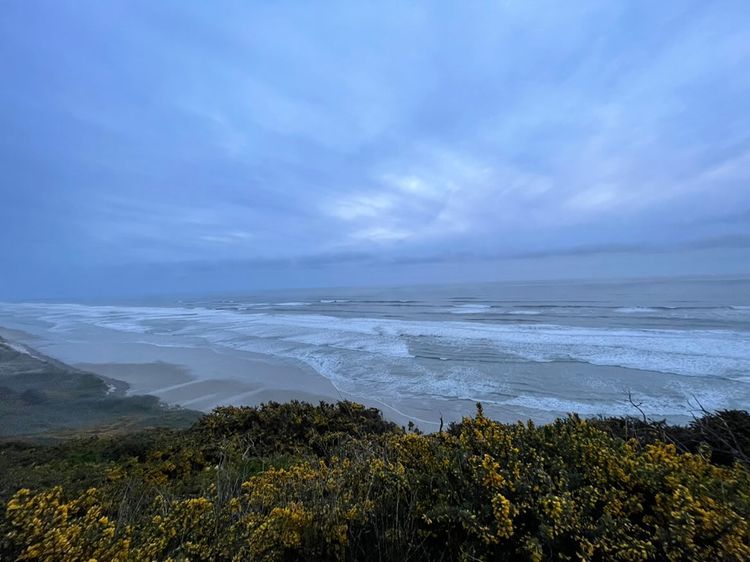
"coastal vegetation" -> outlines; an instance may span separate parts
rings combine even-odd
[[[1,559],[64,561],[93,560],[466,560],[750,560],[750,477],[745,448],[750,437],[750,415],[742,411],[716,412],[681,428],[630,418],[584,420],[573,415],[542,427],[529,423],[505,424],[488,419],[479,406],[475,415],[430,435],[385,421],[379,412],[351,402],[314,405],[295,402],[251,407],[220,407],[185,429],[154,429],[115,436],[99,435],[47,444],[7,441],[0,446],[0,498],[3,502]]]

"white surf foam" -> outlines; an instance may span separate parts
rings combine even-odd
[[[477,361],[502,363],[508,359],[545,362],[567,360],[700,377],[729,377],[738,380],[750,378],[750,333],[741,331],[684,329],[677,330],[586,328],[555,325],[499,324],[459,319],[439,322],[382,318],[342,318],[317,314],[261,313],[181,307],[124,307],[44,304],[40,305],[14,305],[10,313],[47,321],[57,330],[74,331],[97,326],[103,329],[156,336],[165,344],[170,336],[191,342],[206,341],[213,345],[281,356],[305,362],[332,381],[340,389],[360,395],[371,395],[380,399],[401,395],[450,397],[478,399],[500,392],[498,382],[480,371],[450,369],[473,364]],[[413,358],[413,346],[436,350],[445,365],[438,373],[432,365],[429,370]],[[529,395],[504,402],[509,406],[532,407],[532,400],[564,400],[558,397],[537,397]],[[585,402],[574,402],[579,412],[589,413]],[[653,402],[653,408],[670,409],[672,405]],[[540,409],[554,406],[551,402],[537,404]]]
[[[37,359],[42,359],[34,354],[27,348],[25,346],[13,342],[5,341],[5,345],[17,352],[28,356]]]
[[[497,352],[531,361],[577,360],[599,365],[608,365],[696,376],[728,376],[750,374],[750,333],[719,330],[647,330],[569,327],[554,325],[494,324],[458,321],[436,322],[374,318],[339,318],[323,315],[249,314],[226,310],[140,307],[95,307],[79,305],[33,305],[33,312],[58,326],[63,325],[68,329],[77,324],[93,324],[107,329],[140,333],[178,333],[201,336],[232,346],[243,336],[268,340],[280,340],[312,347],[326,347],[396,357],[411,357],[408,338],[433,338],[443,347],[460,349],[464,343],[480,341],[492,344]]]
[[[577,413],[584,416],[641,416],[640,412],[627,400],[589,401],[573,400],[551,396],[531,395],[524,395],[505,400],[497,401],[484,400],[486,402],[508,407],[509,406],[551,413],[557,416],[569,413]],[[688,396],[666,397],[640,394],[636,396],[636,401],[641,410],[652,414],[656,419],[660,416],[689,416],[699,412],[700,406],[712,411],[729,407],[729,402],[726,396],[715,392],[702,392],[698,400]]]

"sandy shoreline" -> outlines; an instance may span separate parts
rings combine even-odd
[[[151,394],[170,404],[178,404],[190,408],[208,411],[220,405],[253,405],[271,400],[284,401],[294,399],[314,402],[339,399],[339,394],[330,382],[313,371],[290,365],[261,360],[230,358],[214,353],[210,350],[201,350],[216,360],[209,378],[200,368],[201,358],[195,358],[195,350],[171,349],[170,362],[162,360],[145,363],[75,363],[74,366],[80,369],[124,381],[130,385],[129,394]]]
[[[103,376],[124,381],[129,385],[128,394],[148,394],[156,396],[166,403],[207,412],[220,405],[253,406],[272,401],[283,402],[297,400],[315,404],[321,401],[332,402],[347,399],[380,409],[388,419],[404,425],[412,421],[427,431],[439,427],[439,417],[432,401],[406,401],[398,407],[376,400],[342,393],[327,379],[305,365],[295,365],[285,362],[266,359],[232,358],[231,362],[225,359],[217,363],[224,368],[231,366],[236,368],[229,371],[215,371],[215,378],[200,378],[188,364],[157,361],[146,363],[73,363],[74,367]],[[212,350],[200,350],[216,355]],[[189,355],[193,356],[196,350],[190,350]]]
[[[83,332],[80,338],[62,340],[29,333],[20,329],[0,329],[0,336],[31,346],[48,356],[85,371],[128,383],[128,394],[152,394],[166,403],[207,412],[220,405],[257,405],[265,402],[297,400],[314,403],[347,399],[380,409],[386,418],[403,425],[412,421],[425,431],[437,430],[442,419],[446,424],[476,412],[476,402],[473,396],[395,396],[386,403],[372,396],[340,392],[331,381],[305,362],[221,346],[211,347],[200,341],[167,339],[144,334],[110,333],[101,330],[94,333]],[[546,423],[575,410],[582,415],[638,415],[637,411],[627,403],[627,393],[632,388],[650,388],[660,396],[678,396],[681,387],[675,387],[674,379],[655,372],[611,366],[600,366],[574,361],[547,362],[506,362],[496,374],[494,396],[481,398],[486,414],[495,419],[506,422],[531,419],[539,423]],[[669,421],[681,423],[691,420],[687,411],[682,415],[671,415]],[[554,407],[544,409],[539,406],[551,402]],[[680,384],[689,384],[692,378],[688,377]]]
[[[96,346],[82,342],[53,342],[22,330],[0,327],[0,334],[8,340],[22,343],[39,349],[45,354],[79,369],[127,383],[129,395],[148,394],[156,396],[166,403],[207,412],[220,405],[253,406],[272,401],[283,402],[294,400],[316,403],[321,401],[334,402],[344,399],[352,400],[381,410],[386,418],[404,425],[412,421],[425,430],[438,429],[440,416],[432,401],[408,400],[398,405],[392,405],[376,400],[341,392],[326,378],[304,363],[251,352],[203,347],[169,346],[143,342],[99,342]]]

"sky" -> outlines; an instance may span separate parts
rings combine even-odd
[[[747,1],[617,0],[454,2],[333,2],[2,0],[0,26],[0,300],[235,291],[291,287],[627,276],[750,274],[750,6]]]

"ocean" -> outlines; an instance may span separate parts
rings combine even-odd
[[[214,297],[147,300],[136,303],[0,303],[0,326],[25,332],[43,352],[69,362],[121,360],[92,354],[104,341],[108,350],[136,342],[158,348],[186,347],[254,353],[311,368],[331,382],[342,396],[385,405],[423,420],[454,419],[471,412],[478,401],[495,417],[505,420],[528,419],[544,422],[573,411],[585,416],[639,414],[633,402],[650,417],[685,423],[700,409],[750,408],[750,279],[661,279],[584,282],[489,283],[464,285],[300,290]]]

